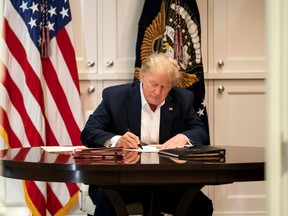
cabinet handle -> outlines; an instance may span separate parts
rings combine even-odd
[[[218,86],[218,93],[221,94],[225,91],[225,87],[223,85],[219,85],[221,86]]]
[[[218,60],[217,64],[219,68],[220,66],[220,68],[224,67],[224,61],[222,60]]]
[[[112,68],[114,64],[113,60],[110,60],[106,62],[106,66],[110,68],[111,66]]]
[[[89,60],[91,61],[88,61],[87,65],[89,68],[93,68],[95,65],[95,64],[94,60]]]
[[[91,85],[92,86],[88,86],[88,90],[87,88],[88,94],[91,94],[95,92],[95,87]]]

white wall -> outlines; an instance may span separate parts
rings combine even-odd
[[[268,121],[267,130],[267,171],[266,173],[268,189],[268,215],[279,216],[284,216],[288,215],[288,207],[287,203],[288,199],[288,111],[288,57],[288,4],[287,0],[266,0],[267,20],[267,35],[268,71],[268,77],[267,81],[268,91],[268,100],[267,105],[268,109],[267,116]]]

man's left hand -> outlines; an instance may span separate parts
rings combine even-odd
[[[177,134],[177,135],[168,140],[163,144],[159,146],[159,149],[165,149],[180,148],[185,147],[183,146],[187,145],[187,137],[183,134]]]

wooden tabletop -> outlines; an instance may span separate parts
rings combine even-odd
[[[199,183],[207,185],[213,185],[245,181],[260,181],[264,180],[264,148],[258,147],[252,147],[220,146],[226,149],[226,153],[225,162],[185,161],[180,161],[176,159],[160,156],[156,153],[147,153],[127,152],[127,160],[105,163],[96,162],[85,160],[75,160],[71,154],[62,154],[50,153],[38,147],[2,150],[0,152],[0,157],[2,169],[2,176],[10,178],[29,180],[61,182],[73,182],[103,185],[123,185],[178,185],[195,184]],[[129,160],[134,157],[134,160]]]

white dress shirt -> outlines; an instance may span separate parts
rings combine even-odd
[[[141,111],[141,139],[140,137],[141,142],[149,144],[159,144],[159,138],[160,122],[161,106],[163,106],[165,102],[164,100],[156,109],[155,112],[152,111],[144,96],[142,86],[142,82],[141,84],[140,90],[141,98],[141,102],[142,106]]]

